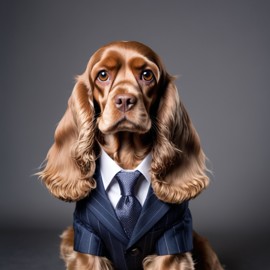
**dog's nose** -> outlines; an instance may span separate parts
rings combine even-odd
[[[115,97],[115,105],[118,110],[125,113],[126,112],[130,110],[136,103],[137,102],[137,98],[134,96],[130,94],[120,94]]]

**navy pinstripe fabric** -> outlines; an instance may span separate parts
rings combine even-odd
[[[139,219],[135,227],[130,239],[128,239],[122,227],[108,198],[99,175],[96,176],[97,188],[93,190],[89,197],[77,203],[74,215],[74,226],[75,234],[74,249],[79,252],[91,254],[98,256],[105,256],[112,261],[116,270],[138,270],[142,269],[142,262],[145,257],[154,253],[160,255],[175,254],[192,250],[192,220],[190,212],[188,208],[188,201],[181,204],[169,204],[159,201],[150,187],[150,189]]]

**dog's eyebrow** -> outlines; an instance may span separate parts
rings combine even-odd
[[[109,55],[106,55],[100,59],[93,65],[92,69],[93,69],[97,66],[101,66],[106,67],[109,69],[111,69],[115,67],[120,65],[122,56],[118,53],[113,51],[110,51]]]
[[[136,69],[143,69],[149,64],[145,61],[146,60],[140,57],[135,57],[131,59],[130,64]]]

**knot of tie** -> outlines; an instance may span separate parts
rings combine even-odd
[[[141,173],[139,171],[129,172],[124,171],[120,171],[116,176],[116,178],[119,184],[122,196],[133,196],[134,194],[134,190],[138,179]]]

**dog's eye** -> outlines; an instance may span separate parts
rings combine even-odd
[[[152,71],[150,70],[144,70],[141,75],[141,79],[147,82],[149,82],[153,80],[154,79],[154,75]]]
[[[99,72],[97,76],[97,79],[102,82],[108,81],[109,77],[109,75],[107,71],[103,70]]]

